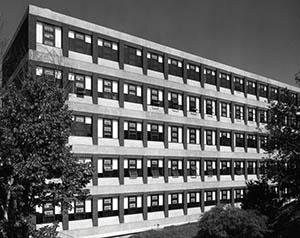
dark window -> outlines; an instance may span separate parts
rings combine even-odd
[[[175,126],[171,126],[171,142],[174,143],[178,143],[179,141],[179,128]]]
[[[228,191],[230,195],[230,190],[221,190],[221,196],[220,201],[223,203],[230,203],[230,196],[228,196]]]
[[[268,145],[268,137],[266,136],[260,136],[260,145],[262,149],[266,150]]]
[[[200,207],[200,201],[197,202],[197,193],[195,192],[190,192],[189,195],[189,200],[187,206],[190,207]],[[198,195],[199,197],[199,194]]]
[[[189,163],[190,163],[190,167],[187,172],[188,172],[188,176],[195,177],[197,176],[197,170],[196,161],[194,160],[190,160]]]
[[[98,39],[98,53],[100,58],[103,58],[108,60],[117,61],[119,60],[119,50],[118,43],[116,42],[111,41],[102,39]]]
[[[259,84],[259,96],[261,97],[265,97],[266,99],[268,94],[267,89],[267,85],[261,84]]]
[[[85,201],[81,200],[77,200],[75,201],[74,202],[74,212],[73,214],[69,214],[69,219],[70,221],[75,220],[89,219],[92,218],[92,213],[90,212],[86,213]]]
[[[36,70],[36,76],[39,77],[43,76],[44,77],[48,80],[54,82],[55,82],[58,87],[62,87],[62,71],[54,69],[43,67],[37,67]]]
[[[98,213],[98,217],[104,217],[117,216],[119,214],[118,211],[119,210],[114,210],[113,205],[113,198],[109,197],[110,198],[103,198],[103,200],[102,211],[99,211]]]
[[[172,109],[182,110],[182,101],[181,99],[181,103],[179,99],[181,98],[182,100],[182,95],[179,95],[181,94],[171,92],[170,95],[170,100],[168,102],[168,107]]]
[[[138,208],[137,205],[137,197],[135,196],[129,196],[128,199],[128,208],[124,210],[124,214],[126,215],[128,214],[132,214],[141,213],[142,212],[142,208]]]
[[[200,70],[199,66],[198,66],[191,64],[187,64],[187,78],[193,80],[200,81]]]
[[[171,204],[169,204],[169,210],[175,209],[179,209],[183,208],[183,206],[182,202],[179,202],[179,195],[180,195],[182,194],[172,193],[171,196]]]
[[[194,128],[190,128],[189,131],[189,143],[192,144],[196,144],[197,143],[196,136],[197,130]]]
[[[252,122],[256,121],[255,114],[255,109],[253,108],[248,108],[248,121],[254,121]]]
[[[259,113],[260,117],[260,122],[263,123],[267,123],[267,111],[261,110],[260,111],[260,115]]]
[[[255,135],[247,135],[247,144],[249,148],[257,148],[257,144],[256,137]]]
[[[43,44],[51,46],[55,46],[55,27],[48,24],[43,24]]]
[[[225,88],[229,88],[229,89],[231,88],[230,77],[229,75],[224,73],[220,73],[220,86]]]
[[[91,55],[92,53],[91,37],[90,35],[86,35],[82,33],[77,32],[69,31],[69,50],[84,54]]]
[[[175,59],[173,59],[169,58],[168,61],[168,72],[170,75],[174,75],[177,76],[182,77],[183,73],[182,66],[182,62]]]
[[[160,92],[163,93],[159,90],[155,89],[151,89],[151,105],[161,107],[165,106],[164,105],[164,103],[162,99],[160,100],[159,96]]]
[[[276,88],[271,87],[271,89],[270,96],[271,100],[278,100],[279,96],[278,89]]]
[[[256,174],[257,170],[256,172],[255,163],[254,161],[248,161],[247,166],[247,174],[250,175]]]
[[[247,93],[249,94],[256,95],[256,83],[252,81],[247,81]]]
[[[159,195],[157,194],[153,195],[150,195],[150,207],[148,207],[148,212],[162,211],[163,210],[163,206],[161,205],[159,205]]]
[[[206,206],[216,205],[216,202],[214,198],[213,199],[213,194],[216,192],[212,191],[207,191],[205,193],[206,195],[206,199],[204,203],[205,207]]]
[[[112,120],[106,119],[104,119],[103,122],[103,137],[106,138],[112,138],[113,133],[112,132],[113,127],[112,124]]]
[[[231,173],[231,171],[230,162],[226,161],[221,161],[220,168],[220,174],[223,175],[230,175]]]
[[[157,159],[151,159],[150,161],[151,167],[148,167],[148,176],[152,176],[154,178],[158,178],[159,176],[163,176],[163,168],[159,167],[159,160]]]
[[[240,133],[236,133],[235,136],[236,136],[235,140],[236,138],[236,147],[244,147],[245,145],[244,134]]]
[[[215,114],[213,112],[214,105],[212,104],[215,104],[215,101],[208,99],[206,99],[206,114],[211,115]]]
[[[76,115],[73,118],[73,122],[71,130],[71,135],[76,136],[84,136],[91,137],[92,135],[92,118],[90,117],[88,117]]]
[[[177,160],[171,160],[171,168],[169,170],[169,174],[173,177],[177,177],[182,176],[182,169],[179,169],[179,161]]]
[[[223,146],[231,146],[231,136],[230,132],[221,132],[220,135],[220,145]]]
[[[243,197],[242,192],[242,190],[240,189],[236,189],[235,192],[235,202],[241,202]]]
[[[189,96],[189,106],[188,110],[191,112],[195,112],[199,111],[197,109],[197,98],[192,96]]]
[[[37,224],[46,223],[51,223],[55,221],[62,221],[62,217],[61,214],[55,214],[55,207],[53,203],[49,202],[46,202],[42,207],[42,213],[37,213],[37,217],[36,215],[37,220]]]
[[[213,131],[211,130],[206,130],[206,145],[213,145]]]
[[[235,105],[235,119],[242,120],[243,118],[243,107],[238,105]]]
[[[129,102],[138,103],[142,103],[142,93],[141,86],[134,85],[130,84],[124,84],[124,89],[125,87],[127,88],[127,92],[124,93],[124,100]]]
[[[137,168],[137,159],[128,159],[128,166],[127,170],[125,167],[124,172],[124,176],[127,177],[131,178],[132,179],[136,179],[137,177],[141,177],[143,175],[142,168]]]
[[[242,78],[234,77],[234,90],[237,91],[243,92],[244,90],[244,80]]]
[[[142,50],[129,46],[125,45],[124,50],[124,63],[127,64],[139,67],[142,67]]]
[[[155,124],[148,124],[147,137],[149,141],[162,141],[164,140],[163,125]]]
[[[210,177],[214,175],[216,175],[216,169],[214,167],[216,166],[214,166],[216,162],[215,161],[211,161],[207,160],[209,161],[205,161],[206,165],[206,168],[204,172],[205,174],[206,175]]]
[[[102,84],[102,92],[98,92],[98,97],[109,99],[119,100],[118,99],[118,83],[115,81],[113,81],[105,79],[99,79],[98,82],[98,84]]]
[[[141,123],[131,122],[124,122],[128,124],[128,128],[124,130],[124,138],[127,139],[138,140],[142,140],[142,132]]]
[[[236,161],[234,163],[234,174],[237,175],[243,175],[244,173],[244,167],[242,167],[242,164],[244,164],[244,162]]]
[[[213,70],[205,68],[204,71],[205,82],[208,84],[216,85],[216,72]]]
[[[113,170],[113,159],[109,158],[105,158],[102,160],[103,166],[103,171],[102,173],[98,173],[98,176],[99,178],[104,177],[104,178],[107,177],[117,177],[119,176],[119,172],[118,169]]]
[[[163,72],[163,57],[164,56],[153,53],[148,52],[147,55],[147,57],[148,69],[156,71]]]
[[[221,116],[224,117],[228,117],[228,103],[222,102],[221,103]]]

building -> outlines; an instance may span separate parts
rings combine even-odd
[[[267,132],[264,127],[267,121],[267,105],[273,100],[279,100],[279,95],[282,88],[289,88],[291,96],[300,101],[298,88],[255,74],[209,60],[162,45],[45,9],[30,5],[6,53],[3,68],[3,85],[22,74],[24,68],[30,69],[35,76],[46,75],[55,77],[68,92],[68,104],[74,112],[74,124],[69,142],[73,145],[73,153],[81,160],[92,162],[96,170],[89,185],[91,196],[86,201],[73,203],[73,208],[68,215],[62,215],[59,207],[47,204],[37,209],[36,220],[37,225],[41,226],[58,219],[62,237],[102,237],[130,233],[170,225],[196,221],[201,213],[220,203],[238,204],[243,194],[246,180],[257,178],[264,147],[267,140]]]

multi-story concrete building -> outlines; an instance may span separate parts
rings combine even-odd
[[[5,55],[3,77],[4,85],[18,76],[23,68],[30,68],[35,76],[46,75],[56,78],[68,92],[68,105],[74,113],[74,124],[69,142],[73,145],[73,152],[79,159],[92,162],[96,170],[88,187],[91,195],[86,201],[73,203],[73,209],[66,215],[61,214],[60,208],[47,204],[37,209],[36,222],[38,227],[58,219],[61,232],[66,237],[97,237],[123,234],[175,224],[196,221],[203,212],[220,203],[238,203],[243,195],[246,180],[257,178],[259,171],[259,162],[264,155],[263,147],[267,139],[267,132],[264,127],[267,120],[267,106],[270,101],[279,99],[280,90],[287,87],[295,100],[299,100],[299,89],[271,79],[216,62],[114,30],[38,7],[30,5]]]

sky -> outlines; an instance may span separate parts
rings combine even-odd
[[[85,20],[165,45],[248,71],[291,84],[295,86],[295,75],[300,69],[300,0],[295,0],[0,0],[0,15],[4,22],[2,35],[10,39],[15,31],[28,5],[32,4]]]

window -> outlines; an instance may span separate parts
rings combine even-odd
[[[171,92],[171,93],[168,94],[168,101],[169,99],[168,103],[168,107],[172,109],[181,110],[182,110],[182,95],[180,94]]]
[[[124,86],[124,100],[129,102],[138,103],[142,103],[142,90],[141,86],[130,84],[125,83]]]
[[[245,147],[245,145],[244,134],[240,133],[236,133],[235,136],[236,136],[235,140],[236,138],[236,147]]]
[[[190,128],[189,131],[189,144],[197,144],[197,129],[193,128]]]
[[[36,24],[36,42],[42,44],[53,47],[61,48],[61,28],[50,24],[38,22]]]
[[[118,161],[117,159],[107,158],[103,158],[98,161],[98,178],[104,178],[117,177],[119,176],[118,165]],[[99,166],[100,162],[102,165]],[[102,166],[102,170],[101,172],[101,168]]]
[[[179,171],[179,161],[177,160],[171,160],[171,176],[174,177],[178,177],[182,174],[179,173],[182,171]]]
[[[73,31],[69,31],[68,35],[69,37],[69,50],[72,51],[84,54],[91,55],[92,53],[91,35],[88,35],[86,34]]]
[[[199,112],[199,98],[192,96],[188,96],[188,101],[189,99],[188,103],[189,103],[188,107],[188,111],[193,112]]]
[[[215,170],[216,165],[215,167],[216,162],[215,161],[207,160],[209,161],[205,161],[205,175],[210,177],[214,175],[216,175],[216,168]]]
[[[130,178],[135,179],[138,177],[137,162],[137,160],[135,159],[128,159],[128,174]]]
[[[247,174],[250,175],[256,174],[255,162],[253,161],[248,161],[247,164]]]
[[[230,89],[231,88],[230,77],[229,75],[224,73],[220,73],[220,86],[226,88]]]
[[[247,135],[247,144],[249,148],[257,148],[257,144],[256,137],[255,135]]]
[[[148,176],[152,176],[154,178],[158,178],[159,176],[163,176],[163,167],[159,167],[159,160],[157,159],[151,159],[150,162],[150,167],[148,167]]]
[[[260,136],[260,143],[261,149],[267,150],[268,146],[268,137],[266,136]]]
[[[164,141],[163,125],[155,124],[148,124],[147,127],[147,135],[148,141]]]
[[[271,100],[278,100],[279,97],[278,88],[271,87],[271,91],[270,94]]]
[[[168,128],[171,129],[171,136],[170,134],[171,138],[170,136],[171,141],[169,142],[176,143],[182,143],[182,128],[180,128],[176,126],[172,126]]]
[[[237,175],[243,175],[244,173],[244,165],[243,167],[244,162],[239,161],[235,161],[234,164],[234,174]]]
[[[207,206],[214,205],[216,204],[215,197],[215,191],[205,191],[205,200],[204,205]]]
[[[206,145],[214,145],[214,142],[213,137],[214,131],[210,130],[206,130]]]
[[[225,201],[225,203],[229,203],[230,201],[230,197],[229,193],[230,195],[230,190],[221,190],[221,196],[220,200],[224,203]]]
[[[256,121],[256,110],[253,108],[248,108],[248,121],[252,121],[252,122]]]
[[[229,111],[228,113],[229,104],[224,102],[221,102],[221,117],[229,117],[230,115]]]
[[[41,217],[40,215],[40,219],[37,219],[37,223],[43,223],[54,222],[56,220],[55,217],[55,208],[53,204],[54,203],[45,203],[43,206],[43,212]]]
[[[205,82],[208,84],[216,85],[216,72],[213,70],[205,68],[204,71]]]
[[[235,202],[241,202],[243,197],[243,190],[241,189],[235,189],[234,193],[235,191]]]
[[[155,53],[148,52],[147,55],[147,57],[148,69],[156,71],[163,72],[163,56],[161,55],[159,55]]]
[[[231,175],[231,170],[230,161],[221,161],[220,168],[220,174],[223,175]]]
[[[249,94],[256,95],[256,83],[252,81],[247,81],[247,93]]]
[[[82,116],[77,115],[73,116],[73,123],[71,129],[71,135],[74,136],[84,136],[91,137],[92,135],[92,118],[87,116]]]
[[[183,208],[182,199],[182,194],[174,193],[173,193],[169,195],[170,200],[169,203],[169,210],[176,209],[181,209]]]
[[[235,107],[235,119],[242,120],[243,120],[244,117],[243,112],[243,106],[237,105],[233,106]]]
[[[55,81],[58,87],[62,87],[62,72],[63,71],[54,69],[43,67],[38,66],[37,68],[36,66],[36,76],[43,76],[48,80]]]
[[[80,74],[69,73],[68,77],[69,81],[69,82],[73,82],[73,87],[71,88],[70,89],[69,93],[75,93],[77,97],[81,97],[82,98],[85,96],[92,96],[92,80],[90,76],[88,76]]]
[[[259,96],[261,97],[265,97],[266,99],[268,94],[267,89],[267,85],[261,84],[259,84]]]
[[[163,195],[160,195],[156,194],[154,195],[150,195],[148,198],[148,202],[150,198],[150,204],[148,204],[148,212],[162,211],[163,209],[163,205],[161,205],[163,201]]]
[[[124,213],[125,215],[130,214],[140,213],[142,212],[141,203],[141,197],[139,196],[128,196],[126,200],[125,198],[125,203],[127,199],[127,204],[125,205],[124,203],[124,207],[128,207],[124,209]]]
[[[235,91],[244,92],[244,80],[242,78],[234,77],[234,89]]]
[[[98,82],[98,97],[109,99],[119,100],[118,99],[118,82],[110,80],[104,79],[100,79],[99,77]]]
[[[182,61],[177,60],[175,59],[169,58],[168,61],[168,73],[171,75],[182,77],[183,73],[182,68]]]
[[[142,140],[142,124],[140,123],[135,122],[131,122],[125,121],[124,124],[124,137],[125,139],[138,140]]]
[[[259,115],[260,119],[260,123],[267,123],[267,111],[261,110],[260,111]]]
[[[113,61],[118,61],[119,59],[119,49],[118,44],[119,43],[104,39],[98,39],[97,43],[98,45],[98,51],[99,57],[105,59]]]
[[[220,145],[223,146],[231,146],[231,136],[230,132],[221,132],[220,135]]]
[[[43,27],[43,44],[51,46],[54,46],[55,44],[55,28],[53,26],[46,24],[44,24]]]
[[[209,115],[213,115],[214,113],[214,111],[215,101],[208,99],[206,99],[206,114]]]
[[[75,200],[74,202],[74,206],[72,212],[69,212],[69,219],[70,221],[75,220],[89,219],[92,218],[91,207],[91,202],[90,200],[85,201],[83,200]],[[87,207],[87,201],[88,201],[89,207]]]
[[[187,66],[187,78],[192,80],[199,81],[200,81],[200,70],[199,66],[197,66],[193,64],[188,63]]]
[[[163,92],[162,90],[154,89],[148,89],[148,93],[150,98],[148,100],[148,104],[159,107],[164,107]]]
[[[142,51],[143,50],[139,49],[129,46],[125,45],[124,48],[124,63],[127,64],[139,67],[142,67]]]
[[[100,210],[98,213],[98,217],[104,217],[117,216],[119,213],[117,209],[118,209],[118,205],[116,205],[118,201],[118,198],[107,197],[102,199],[102,207],[100,207],[101,212]]]
[[[190,160],[189,163],[188,176],[195,177],[197,176],[197,165],[196,160]]]
[[[188,198],[187,204],[188,208],[193,207],[200,207],[200,194],[197,192],[191,192],[187,194]]]

